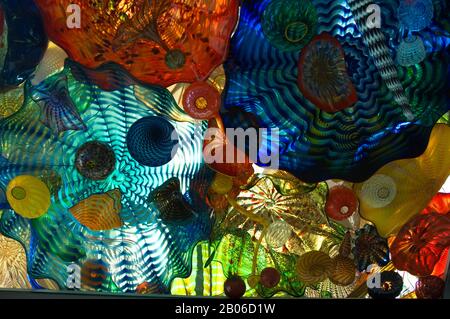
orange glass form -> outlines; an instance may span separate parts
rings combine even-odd
[[[42,14],[46,32],[51,40],[65,50],[71,59],[89,68],[96,68],[111,61],[122,66],[135,78],[146,83],[168,86],[177,82],[191,82],[207,78],[214,68],[222,63],[226,55],[229,39],[237,20],[238,0],[157,0],[151,1],[145,0],[123,1],[95,0],[36,0],[35,2]]]
[[[418,215],[414,217],[402,227],[395,239],[390,246],[392,261],[395,267],[400,270],[404,270],[416,276],[427,276],[432,274],[436,266],[445,253],[446,248],[450,247],[450,215],[442,215],[435,213],[431,213],[426,215]]]

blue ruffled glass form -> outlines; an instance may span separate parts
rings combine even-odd
[[[175,129],[171,123],[161,117],[152,116],[148,117],[145,117],[139,120],[132,125],[127,135],[127,146],[131,156],[142,165],[154,167],[163,165],[169,162],[172,158],[172,153],[176,150],[178,137]]]
[[[279,168],[290,172],[304,181],[313,182],[336,178],[352,181],[363,181],[385,164],[396,159],[417,156],[425,149],[433,125],[449,108],[444,94],[450,89],[445,73],[447,67],[448,43],[443,36],[428,32],[423,35],[431,52],[421,65],[408,69],[399,68],[398,75],[415,118],[413,122],[406,120],[375,66],[368,49],[362,39],[346,1],[315,0],[311,2],[317,13],[317,34],[328,33],[338,41],[344,52],[347,72],[356,90],[358,100],[354,105],[338,112],[330,113],[321,110],[303,95],[298,85],[300,48],[291,51],[281,50],[265,34],[262,24],[271,0],[250,0],[243,3],[240,13],[240,23],[231,41],[229,58],[224,65],[227,81],[221,113],[226,127],[278,128],[280,143]],[[390,50],[394,50],[396,46],[394,38],[398,35],[396,9],[399,4],[395,1],[374,2],[382,6],[383,32]],[[270,148],[272,137],[263,137],[259,147]],[[258,165],[265,166],[263,162],[256,161]]]
[[[48,40],[44,28],[41,16],[33,0],[13,0],[15,1],[1,0],[0,5],[0,64],[1,68],[0,73],[0,89],[7,89],[18,85],[28,79],[42,58],[47,47]]]
[[[402,26],[410,31],[420,31],[431,25],[432,20],[433,16],[433,4],[432,0],[400,0],[400,4],[398,8],[398,17]]]
[[[213,175],[202,160],[202,134],[207,127],[207,122],[190,121],[178,122],[174,118],[189,119],[179,107],[170,92],[160,86],[145,86],[134,83],[118,66],[108,65],[108,74],[114,75],[118,89],[111,91],[104,91],[95,86],[87,76],[89,72],[73,62],[66,61],[66,68],[61,72],[46,79],[38,88],[64,88],[73,104],[55,103],[55,107],[61,109],[61,114],[76,114],[85,129],[66,127],[66,130],[55,130],[52,125],[43,125],[40,100],[27,99],[21,109],[10,117],[0,120],[0,142],[3,158],[0,164],[0,187],[3,191],[11,179],[19,175],[49,176],[43,179],[52,193],[50,209],[43,216],[33,219],[23,218],[12,210],[4,210],[0,222],[0,232],[19,241],[26,248],[29,275],[33,278],[51,278],[64,290],[69,275],[66,267],[76,263],[82,270],[81,283],[94,290],[134,292],[137,286],[145,282],[158,287],[158,291],[167,292],[173,277],[186,277],[191,272],[191,253],[196,243],[209,237],[211,225],[209,210],[205,203],[205,195]],[[129,134],[131,128],[150,117],[177,131],[177,148],[169,161],[161,161],[150,166],[141,164],[129,150],[135,141],[135,134]],[[114,227],[104,228],[108,221],[85,219],[89,212],[119,214],[110,218]],[[162,205],[176,197],[178,203],[191,207],[191,214],[179,217],[178,206]],[[159,191],[166,180],[172,180],[177,187],[163,192]],[[91,272],[102,281],[89,280]],[[37,88],[27,85],[27,95]],[[136,96],[136,91],[147,103],[142,103]],[[158,134],[150,141],[155,141],[163,135]],[[146,130],[147,137],[155,132]],[[149,201],[152,196],[158,200]]]

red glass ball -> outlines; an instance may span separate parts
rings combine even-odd
[[[416,283],[415,292],[418,299],[438,299],[442,297],[445,286],[445,282],[440,278],[436,276],[427,276],[419,279],[420,280]]]
[[[210,119],[214,117],[218,114],[220,106],[220,93],[212,86],[205,82],[194,82],[186,89],[183,95],[183,102],[182,100],[183,107],[187,114],[196,119],[206,120]]]
[[[270,267],[267,268],[263,269],[260,275],[260,281],[263,286],[267,288],[273,288],[279,284],[281,277],[279,272],[277,269]]]
[[[245,283],[241,277],[234,275],[236,276],[232,276],[225,281],[224,286],[224,291],[225,295],[232,299],[238,299],[242,297],[245,293],[246,289],[246,287]]]
[[[351,189],[344,186],[335,186],[330,189],[325,207],[325,211],[330,218],[340,221],[350,217],[356,212],[358,206],[358,202],[357,198],[355,194]]]

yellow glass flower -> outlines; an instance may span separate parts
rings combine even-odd
[[[354,188],[360,202],[360,213],[362,217],[374,223],[380,236],[386,237],[396,234],[399,230],[409,219],[423,210],[442,186],[450,173],[450,127],[443,124],[436,124],[432,131],[427,148],[423,154],[416,158],[399,160],[389,163],[381,168],[369,179],[363,183],[355,184]]]

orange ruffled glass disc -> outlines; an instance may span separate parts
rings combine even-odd
[[[449,213],[450,213],[450,194],[448,193],[437,193],[433,198],[426,208],[422,211],[422,214],[427,214],[433,212],[434,212],[445,215]]]
[[[206,120],[210,119],[214,117],[218,114],[220,106],[220,95],[218,91],[212,86],[205,82],[193,82],[185,91],[183,95],[183,107],[186,112],[192,117],[196,119]]]
[[[223,62],[228,48],[228,41],[237,21],[238,0],[145,0],[123,1],[95,0],[36,0],[35,2],[41,11],[46,31],[50,39],[65,50],[71,59],[89,68],[96,68],[109,61],[117,63],[130,72],[132,76],[143,82],[165,86],[178,82],[191,82],[205,79],[213,69]],[[76,19],[79,12],[80,20]]]
[[[416,276],[427,276],[432,274],[435,267],[447,247],[450,247],[450,215],[441,215],[437,213],[431,213],[424,215],[419,215],[414,217],[407,223],[401,229],[390,247],[392,261],[395,267],[400,270],[404,270]]]

